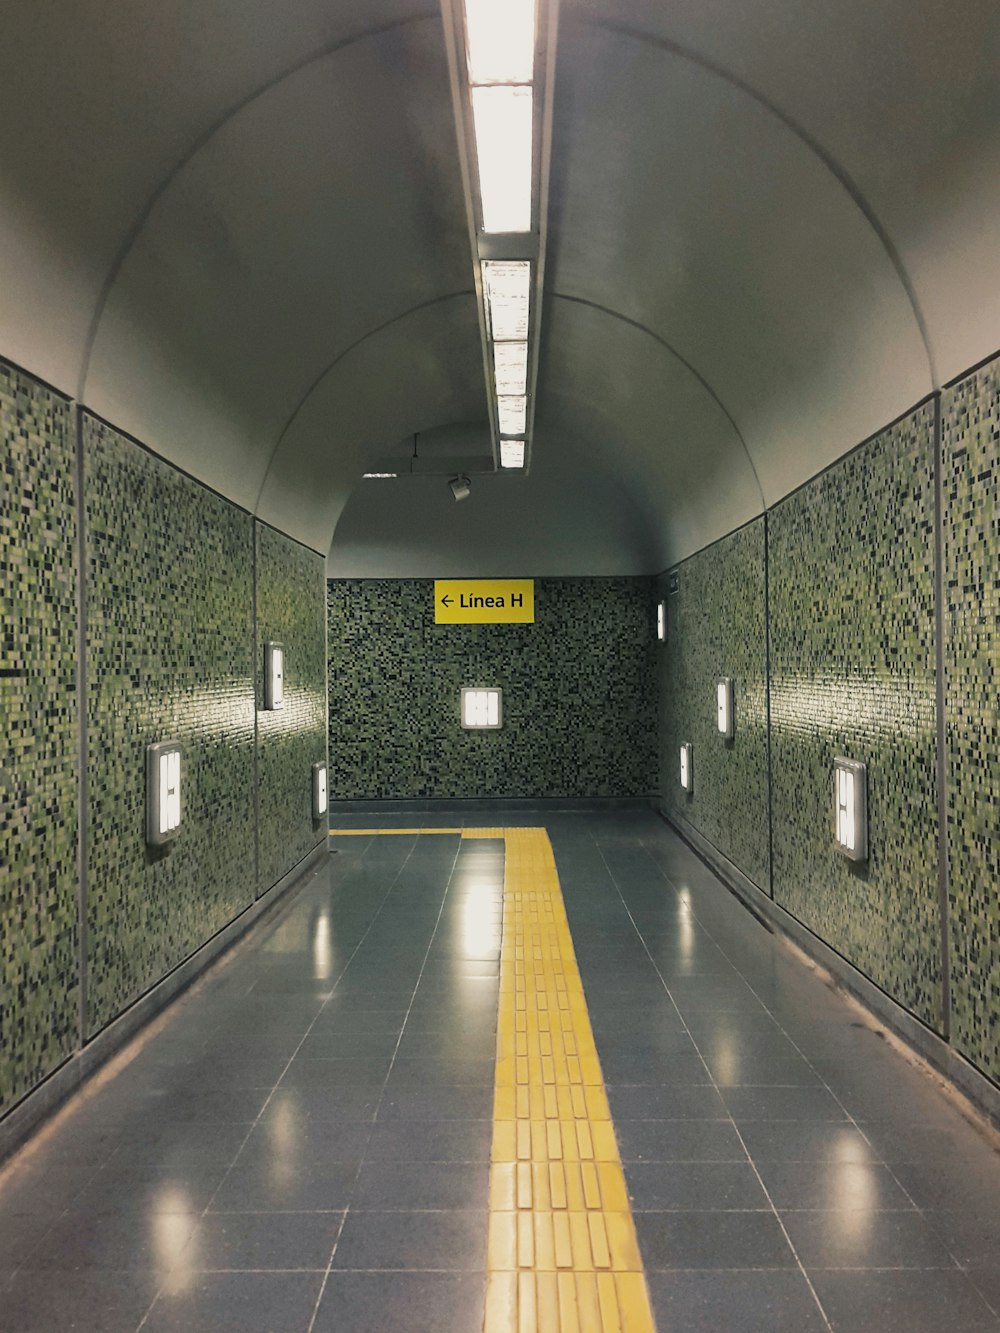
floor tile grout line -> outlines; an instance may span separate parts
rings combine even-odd
[[[388,900],[403,874],[417,844],[416,839],[409,849],[361,937],[337,977],[327,997],[322,1003],[297,1044],[240,1144],[233,1158],[200,1215],[199,1219],[186,1244],[190,1244],[195,1232],[207,1216],[215,1199],[231,1174],[254,1130],[259,1124],[289,1068],[327,1006],[333,998],[340,983],[373,928]],[[148,1308],[137,1326],[136,1333],[144,1327],[162,1293],[165,1283],[169,1278],[169,1272],[164,1280],[159,1284]],[[340,1228],[342,1230],[344,1218],[342,1216]]]
[[[360,1160],[352,1189],[348,1195],[340,1227],[328,1260],[309,1322],[305,1333],[313,1333],[315,1325],[326,1289],[360,1175],[378,1122],[378,1118],[406,1027],[412,1012],[413,1004],[427,966],[427,961],[434,944],[463,847],[463,841],[460,835],[445,885],[435,922],[397,1039],[375,1109],[368,1137]]]
[[[690,1030],[643,936],[621,891],[617,878],[608,861],[602,846],[594,836],[594,845],[627,915],[668,997],[712,1080],[717,1096],[725,1102],[698,1044]],[[738,1126],[730,1112],[729,1119],[768,1203],[827,1329],[832,1333],[832,1325],[816,1289],[804,1265],[745,1142]]]
[[[723,956],[738,973],[757,1002],[810,1070],[815,1074],[822,1086],[844,1113],[848,1122],[870,1148],[877,1158],[876,1150],[862,1127],[863,1123],[858,1121],[809,1057],[787,1030],[739,969],[724,947],[701,920],[695,917]],[[942,1235],[927,1216],[927,1211],[919,1205],[893,1169],[894,1165],[880,1158],[878,1164],[883,1166],[890,1177],[910,1203],[911,1209],[919,1215],[934,1235],[957,1269],[968,1275],[968,1266],[962,1263]],[[646,849],[644,839],[639,840],[651,863],[656,867],[664,881],[676,893],[678,889],[672,878]],[[979,1293],[984,1302],[996,1317],[1000,1313],[983,1294]]]

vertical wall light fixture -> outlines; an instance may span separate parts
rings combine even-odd
[[[834,761],[835,835],[836,847],[849,859],[856,862],[867,861],[868,853],[867,771],[865,763],[838,756]]]
[[[148,745],[146,751],[146,842],[152,846],[161,846],[174,838],[180,830],[182,815],[181,786],[181,745],[177,740]]]
[[[328,806],[328,770],[325,762],[317,762],[312,765],[312,813],[315,820],[321,819],[327,812]]]
[[[283,644],[276,642],[267,642],[265,646],[265,710],[275,710],[282,709],[284,705],[284,659]]]
[[[660,642],[664,642],[666,639],[667,626],[666,613],[666,602],[662,600],[658,603],[657,610],[657,637]]]
[[[693,790],[693,744],[685,743],[680,746],[680,784],[683,789],[690,794]]]
[[[720,734],[726,739],[732,739],[734,735],[733,685],[731,678],[723,678],[718,680],[716,688],[716,705],[717,727]]]

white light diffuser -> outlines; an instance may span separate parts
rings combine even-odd
[[[535,30],[535,0],[465,0],[469,79],[471,84],[526,83],[532,80],[533,73]]]
[[[866,764],[843,757],[836,757],[834,762],[835,824],[835,842],[839,850],[851,860],[858,862],[868,860],[867,781]]]
[[[689,793],[693,791],[693,747],[691,743],[685,743],[680,746],[680,784],[685,791]]]
[[[326,814],[328,806],[328,786],[327,765],[323,762],[317,762],[312,765],[312,810],[314,819],[320,819]]]
[[[526,395],[528,353],[526,341],[518,342],[495,343],[493,348],[494,358],[496,391],[497,395],[518,395],[522,396]]]
[[[717,683],[717,694],[716,703],[718,732],[726,739],[730,739],[734,736],[733,691],[732,679],[722,678]]]
[[[153,846],[162,845],[174,837],[180,828],[182,816],[181,791],[181,751],[179,741],[156,743],[147,747],[147,787],[146,842]]]
[[[284,681],[283,644],[268,641],[265,645],[265,711],[283,709]]]
[[[461,691],[461,724],[464,729],[499,729],[502,724],[502,691],[497,688],[485,688],[463,687]]]
[[[666,640],[666,602],[661,600],[658,604],[657,611],[657,639],[662,642]]]
[[[525,440],[513,440],[501,439],[500,444],[500,461],[502,469],[516,469],[523,468],[525,457]]]
[[[526,87],[487,86],[471,88],[484,231],[488,233],[521,233],[530,231],[532,219],[532,90]]]
[[[492,336],[496,342],[527,339],[529,319],[531,279],[531,266],[529,261],[485,261],[482,265],[482,276]]]
[[[397,478],[399,473],[393,472],[367,472],[363,474],[363,479],[382,479]]]
[[[504,435],[519,435],[524,433],[526,426],[526,400],[524,396],[512,396],[497,398],[499,427],[500,433]]]

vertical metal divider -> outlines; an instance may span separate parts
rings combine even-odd
[[[330,602],[329,581],[327,576],[326,557],[324,557],[322,580],[323,631],[324,651],[323,655],[324,675],[324,746],[327,775],[327,811],[322,817],[325,824],[323,831],[324,840],[328,841],[331,822],[330,811],[331,789],[330,777],[331,765],[330,730],[329,656],[329,626]]]
[[[936,755],[938,871],[941,965],[941,1008],[942,1034],[948,1042],[951,1038],[951,980],[949,910],[950,868],[947,833],[947,740],[945,635],[947,623],[945,603],[946,585],[944,566],[944,493],[942,395],[940,391],[934,395],[934,421],[933,436],[934,458],[934,519],[935,527],[934,550],[935,557],[934,620],[935,651]]]
[[[763,511],[764,537],[764,608],[765,724],[767,767],[768,879],[769,895],[773,901],[775,897],[774,874],[774,835],[772,731],[771,692],[771,655],[770,592],[770,552],[769,509]]]
[[[260,774],[259,751],[259,689],[258,676],[260,664],[257,590],[258,586],[258,524],[255,514],[250,514],[251,561],[251,630],[253,707],[254,713],[253,748],[254,874],[253,897],[254,902],[260,895]]]
[[[89,794],[88,745],[87,598],[87,563],[83,407],[78,403],[73,406],[74,422],[75,502],[77,570],[76,575],[77,651],[75,678],[77,701],[77,877],[78,1047],[81,1051],[87,1040],[88,924],[87,918],[88,884],[88,814]]]

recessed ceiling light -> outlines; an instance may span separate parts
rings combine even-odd
[[[531,266],[529,261],[486,261],[481,266],[492,335],[496,341],[527,339],[530,301]]]
[[[363,479],[375,479],[396,478],[399,474],[395,472],[367,472],[363,474]]]
[[[523,233],[531,230],[532,145],[533,141],[532,94],[530,87],[488,86],[472,88],[472,99],[484,230],[489,233]]]
[[[527,384],[527,342],[522,342],[494,343],[494,357],[496,394],[501,395],[525,395]]]
[[[469,76],[471,84],[529,83],[533,76],[535,33],[535,0],[465,0]]]
[[[526,400],[524,396],[498,397],[498,408],[499,430],[502,435],[522,435],[526,428]]]
[[[500,443],[500,455],[501,469],[523,469],[525,456],[525,441],[502,439]]]

